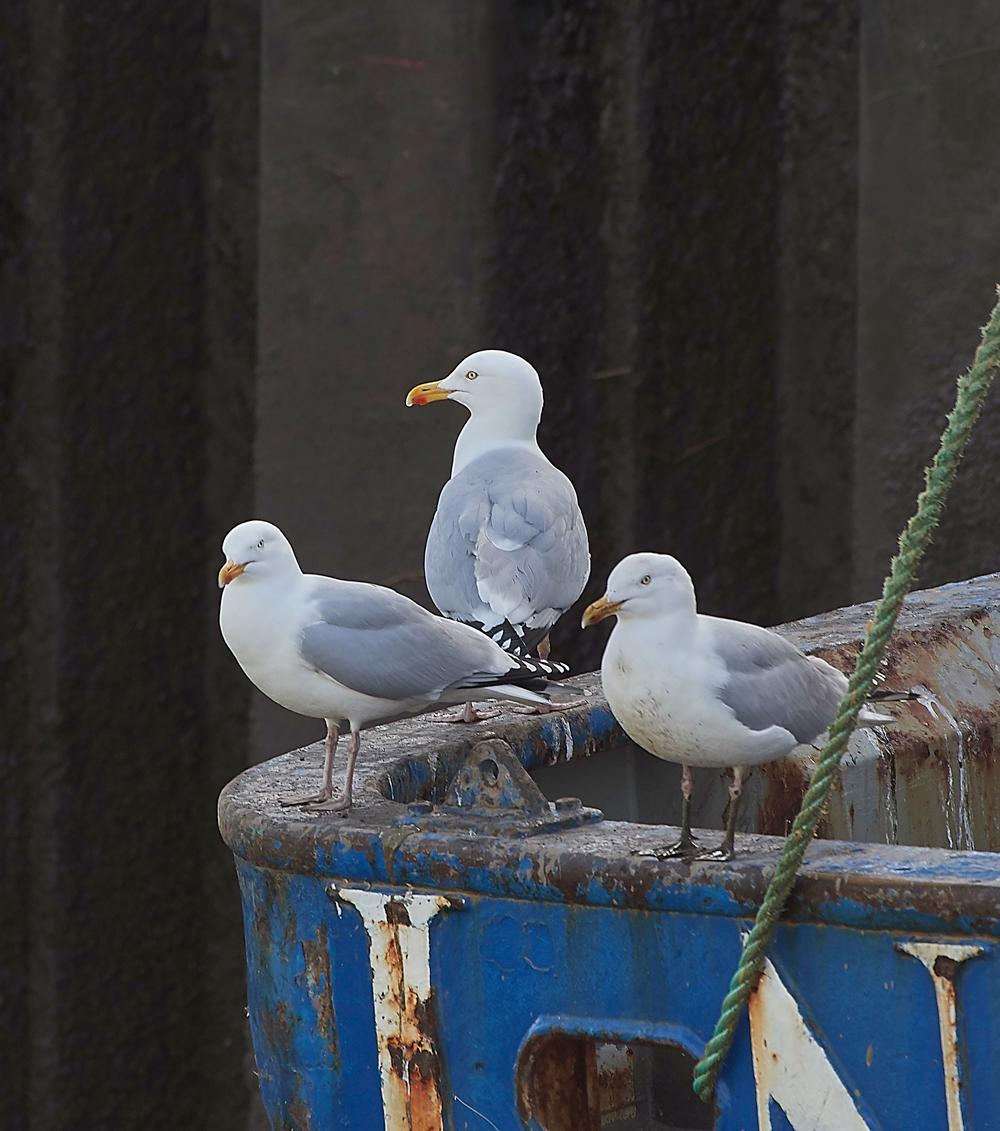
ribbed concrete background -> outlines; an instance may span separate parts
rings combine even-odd
[[[265,6],[256,511],[287,529],[306,568],[392,584],[422,601],[422,544],[465,411],[450,405],[405,411],[401,399],[411,384],[445,375],[468,351],[489,346],[519,351],[539,369],[546,392],[541,444],[576,483],[591,535],[595,572],[581,605],[595,597],[619,557],[640,548],[674,552],[691,570],[703,611],[774,624],[877,595],[898,532],[910,511],[958,375],[970,361],[1000,273],[1000,213],[995,207],[999,79],[988,6],[854,4],[832,0],[683,4],[581,2],[324,4],[295,1]],[[921,581],[927,585],[997,569],[1000,501],[987,485],[999,465],[1000,409],[990,403]],[[321,735],[323,725],[295,718],[256,697],[253,746],[259,758]],[[556,650],[583,669],[598,665],[603,635],[581,633],[573,613],[555,631]]]
[[[0,773],[4,836],[0,884],[0,1102],[4,1131],[244,1129],[254,1080],[245,1061],[242,942],[232,867],[213,824],[218,788],[245,765],[320,735],[322,727],[256,700],[217,636],[215,575],[224,531],[255,514],[287,531],[306,569],[389,583],[422,600],[422,544],[464,412],[452,404],[405,410],[407,388],[444,375],[468,352],[489,345],[520,351],[539,368],[548,396],[541,443],[577,484],[593,540],[592,600],[617,558],[638,548],[673,551],[690,567],[705,611],[775,623],[874,595],[1000,278],[998,34],[987,0],[700,0],[696,3],[637,0],[266,0],[134,0],[6,0],[0,7]],[[926,586],[1000,567],[1000,391],[987,408],[920,583]],[[596,666],[602,639],[566,617],[554,647],[583,668]]]

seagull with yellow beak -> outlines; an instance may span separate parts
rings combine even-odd
[[[451,477],[442,490],[425,548],[425,577],[430,596],[442,615],[479,629],[512,654],[548,656],[548,634],[560,616],[579,599],[589,577],[590,561],[587,531],[572,483],[540,450],[536,436],[544,401],[538,373],[522,357],[500,350],[483,350],[466,357],[446,379],[416,386],[407,396],[406,405],[423,405],[442,400],[457,401],[471,413],[456,442]],[[472,712],[470,704],[454,721],[471,721],[490,716]]]
[[[692,578],[673,556],[642,552],[625,557],[610,574],[605,595],[587,608],[581,621],[584,628],[612,616],[618,617],[603,655],[601,671],[604,691],[613,714],[631,739],[658,758],[682,764],[682,823],[680,841],[652,854],[660,858],[695,855],[698,849],[690,828],[693,766],[733,767],[728,821],[720,849],[699,855],[698,859],[732,860],[735,829],[742,786],[752,767],[788,755],[798,744],[815,744],[832,722],[848,683],[846,676],[819,657],[808,656],[779,634],[752,624],[698,614]],[[863,707],[859,726],[890,725],[895,719]],[[910,693],[879,693],[882,700],[913,698]]]
[[[220,572],[220,631],[246,675],[264,694],[291,711],[327,721],[327,741],[322,783],[314,793],[281,798],[281,803],[339,812],[351,807],[354,766],[360,746],[361,730],[463,701],[469,696],[544,705],[561,696],[568,699],[572,691],[542,677],[566,672],[566,666],[513,656],[476,630],[434,615],[396,591],[379,586],[302,573],[290,544],[279,529],[267,522],[250,521],[233,528],[222,543],[226,560]],[[339,732],[349,730],[348,757],[343,790],[334,795],[333,770]]]

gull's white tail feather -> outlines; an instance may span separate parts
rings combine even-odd
[[[892,724],[897,721],[894,716],[880,713],[869,706],[863,706],[860,711],[858,718],[858,727],[872,727],[887,724]]]

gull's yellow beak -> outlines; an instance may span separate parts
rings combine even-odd
[[[231,559],[227,559],[218,576],[218,582],[220,589],[223,588],[233,580],[242,574],[249,563],[235,564]]]
[[[406,406],[417,405],[421,406],[436,401],[448,399],[452,391],[440,388],[441,382],[437,381],[419,385],[410,390],[406,398]]]
[[[609,601],[606,595],[588,606],[583,615],[581,622],[581,628],[586,628],[616,614],[625,602],[621,601]]]

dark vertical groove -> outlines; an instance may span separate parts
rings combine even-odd
[[[201,845],[202,887],[205,912],[203,994],[202,1096],[204,1128],[214,1131],[244,1131],[247,1125],[247,1101],[257,1088],[256,1076],[244,1074],[245,968],[241,907],[232,856],[216,829],[215,801],[223,786],[249,763],[251,686],[232,659],[219,634],[217,572],[221,563],[220,544],[227,530],[253,514],[253,458],[256,368],[260,7],[256,0],[212,0],[207,57],[211,130],[206,161],[207,252],[206,343],[208,362],[204,391],[207,467],[204,495],[207,519],[203,592],[207,702],[207,738],[197,816]]]
[[[222,533],[248,506],[251,490],[256,238],[257,11],[235,0],[189,5],[32,2],[3,10],[0,69],[0,548],[4,564],[0,586],[0,781],[4,806],[3,920],[0,932],[0,1105],[3,1128],[237,1128],[245,1124],[246,1092],[242,1078],[243,971],[231,858],[218,842],[213,804],[220,785],[246,763],[247,694],[229,672],[219,672],[206,613],[218,598],[210,586]],[[211,69],[210,29],[240,50],[229,72]]]
[[[779,516],[777,500],[775,364],[777,331],[777,171],[779,154],[777,60],[777,6],[759,0],[644,5],[641,129],[648,147],[647,177],[643,199],[637,354],[640,380],[637,410],[641,489],[636,538],[645,549],[674,553],[692,573],[702,611],[767,623],[776,620]]]
[[[26,286],[28,217],[25,210],[30,152],[28,113],[31,38],[28,2],[11,2],[0,8],[0,563],[0,697],[0,821],[3,831],[0,855],[0,1066],[0,1113],[8,1131],[24,1131],[28,1126],[29,1043],[29,872],[24,851],[28,825],[25,786],[26,741],[32,698],[21,649],[27,626],[28,548],[25,535],[26,511],[24,429],[17,379],[30,347],[29,306]]]
[[[596,577],[607,564],[602,526],[596,519],[602,504],[600,469],[592,443],[602,391],[591,378],[603,359],[607,266],[601,231],[607,192],[607,171],[601,153],[601,123],[604,90],[603,51],[611,22],[607,3],[587,2],[517,6],[518,19],[502,28],[497,47],[497,163],[493,199],[494,253],[486,284],[486,336],[491,345],[524,355],[539,371],[547,394],[539,439],[544,451],[572,479],[588,522]],[[560,655],[575,654],[579,663],[590,640],[581,640],[570,613],[555,631]]]
[[[852,542],[853,438],[857,328],[858,94],[860,4],[837,0],[783,0],[781,45],[783,158],[781,168],[781,321],[779,363],[781,423],[779,436],[782,515],[780,620],[790,620],[849,603],[851,596]]]
[[[202,173],[207,121],[203,56],[207,25],[203,4],[68,4],[64,24],[64,333],[65,367],[60,409],[60,652],[58,657],[62,772],[54,790],[53,834],[57,867],[51,876],[52,991],[60,1006],[51,1019],[59,1060],[52,1066],[45,1122],[63,1126],[88,1111],[90,1127],[177,1127],[200,1119],[200,1098],[191,1084],[198,1073],[201,921],[198,859],[191,843],[190,815],[198,806],[206,723],[201,606],[206,519],[202,499],[206,445],[200,395],[206,358],[203,330],[205,220]]]

